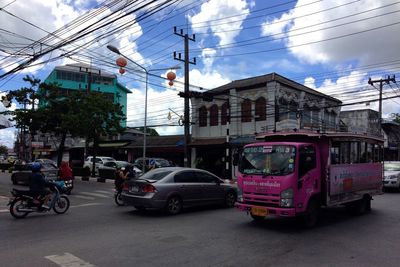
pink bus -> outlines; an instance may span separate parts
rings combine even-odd
[[[244,147],[239,159],[238,185],[239,189],[237,207],[251,215],[254,220],[260,220],[269,215],[288,217],[300,216],[305,226],[310,227],[316,224],[320,208],[344,205],[358,215],[370,211],[372,195],[382,194],[383,159],[383,139],[370,136],[345,133],[316,133],[295,131],[297,132],[286,132],[259,134],[257,138],[258,142],[250,144]]]

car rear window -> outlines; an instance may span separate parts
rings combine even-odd
[[[139,178],[139,179],[144,180],[157,180],[157,181],[162,179],[168,175],[169,174],[173,172],[172,170],[168,170],[158,169],[153,171],[145,173],[144,175]]]

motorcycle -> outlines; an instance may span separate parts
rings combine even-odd
[[[65,190],[65,194],[70,195],[72,190],[74,186],[73,184],[73,180],[72,179],[70,180],[63,180],[65,184],[66,189]]]
[[[63,194],[66,189],[65,184],[59,181],[57,182],[49,182],[49,188],[51,192],[51,196],[46,203],[42,203],[43,201],[37,198],[37,196],[32,195],[32,192],[28,190],[19,190],[14,188],[11,192],[13,196],[10,200],[8,204],[10,207],[10,212],[12,216],[18,219],[26,217],[29,213],[36,212],[49,212],[52,208],[54,212],[58,214],[64,214],[69,208],[70,202],[67,196]],[[47,207],[43,205],[48,204]]]

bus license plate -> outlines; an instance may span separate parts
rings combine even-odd
[[[268,212],[266,208],[262,207],[252,207],[251,210],[251,214],[257,216],[267,216],[268,214]]]

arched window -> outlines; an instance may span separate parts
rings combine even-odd
[[[199,127],[206,127],[207,125],[207,108],[204,106],[203,106],[199,108]]]
[[[283,98],[280,98],[278,103],[279,109],[279,121],[290,119],[294,120],[297,119],[298,104],[294,101],[293,100],[291,101],[290,102]]]
[[[226,125],[228,120],[228,103],[226,102],[222,105],[221,110],[221,125]]]
[[[219,121],[218,114],[218,106],[215,104],[210,107],[210,126],[217,126]]]
[[[255,105],[255,120],[258,121],[262,121],[266,120],[266,101],[264,97],[261,97],[257,99]]]
[[[311,109],[306,103],[303,107],[302,118],[303,125],[309,127],[311,123],[312,114],[311,113]]]
[[[248,98],[241,103],[241,121],[244,122],[250,122],[252,121],[251,110],[251,102]]]

